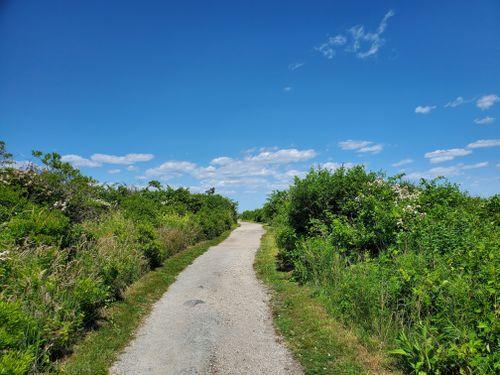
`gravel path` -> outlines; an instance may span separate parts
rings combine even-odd
[[[243,223],[224,242],[210,249],[198,258],[178,276],[176,281],[155,305],[152,312],[139,329],[135,338],[124,351],[111,369],[111,374],[302,374],[301,370],[288,351],[276,338],[266,292],[263,286],[256,278],[253,268],[254,257],[264,230],[260,224]]]

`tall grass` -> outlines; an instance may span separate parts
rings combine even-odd
[[[32,165],[23,169],[14,169],[4,144],[0,142],[0,374],[20,374],[52,371],[52,362],[67,354],[87,330],[95,325],[105,307],[122,298],[127,287],[151,270],[163,264],[167,258],[200,241],[215,238],[233,226],[236,221],[236,203],[211,192],[204,194],[192,194],[186,189],[163,188],[157,181],[152,181],[147,189],[131,189],[125,186],[103,186],[62,161],[59,155],[34,152],[42,166]]]

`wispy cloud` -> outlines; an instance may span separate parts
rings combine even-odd
[[[225,165],[229,164],[234,161],[234,159],[229,157],[223,156],[222,157],[218,157],[211,160],[210,164],[217,165]]]
[[[61,161],[69,163],[76,167],[99,167],[103,164],[102,163],[85,158],[79,155],[71,154],[67,154],[69,155],[64,155],[61,157]]]
[[[108,170],[108,173],[113,174],[117,174],[121,172],[121,170],[119,169],[112,169]]]
[[[364,59],[368,57],[377,55],[378,52],[385,43],[385,39],[382,37],[387,27],[388,20],[395,15],[395,11],[389,10],[384,16],[375,32],[367,32],[364,25],[357,25],[350,28],[346,31],[346,34],[340,34],[333,36],[329,36],[327,40],[314,49],[320,52],[326,59],[332,59],[336,54],[337,48],[345,46],[344,50],[349,53],[353,53],[359,58]]]
[[[345,140],[347,141],[342,141],[338,143],[339,147],[344,150],[353,150],[359,153],[370,153],[375,154],[381,152],[383,149],[383,145],[372,141],[358,140]]]
[[[389,18],[395,15],[394,11],[390,10],[384,16],[381,22],[378,27],[376,32],[372,33],[368,32],[369,33],[365,32],[363,25],[359,25],[352,28],[349,31],[353,39],[353,43],[351,48],[354,53],[360,58],[365,58],[376,54],[386,41],[381,37],[387,26],[387,22]],[[369,47],[365,50],[361,50],[364,43]]]
[[[474,123],[481,125],[492,124],[495,120],[495,118],[489,116],[482,118],[478,118],[474,119]]]
[[[479,140],[474,142],[467,145],[468,148],[475,149],[480,148],[499,147],[500,145],[500,139],[490,139],[486,140]]]
[[[345,36],[341,35],[337,35],[332,37],[332,36],[328,37],[327,41],[316,47],[315,46],[315,50],[316,50],[323,54],[323,56],[327,58],[328,59],[333,59],[336,53],[334,48],[339,46],[343,46],[347,42],[347,38]]]
[[[498,95],[494,94],[488,94],[490,95],[485,95],[479,98],[476,102],[477,107],[481,109],[482,110],[486,110],[492,107],[495,103],[500,102],[500,98]]]
[[[480,163],[470,164],[464,164],[460,165],[460,168],[464,170],[476,169],[488,167],[489,166],[489,162],[478,162]]]
[[[472,154],[474,149],[496,147],[500,147],[500,139],[482,139],[468,144],[465,148],[461,148],[443,149],[433,151],[425,153],[424,157],[430,160],[431,163],[439,163],[452,160],[458,157],[466,156]]]
[[[462,148],[454,148],[452,149],[440,150],[436,150],[431,152],[425,153],[424,157],[430,159],[430,163],[438,163],[455,159],[457,157],[469,155],[473,151]]]
[[[263,163],[269,163],[276,164],[289,163],[309,160],[313,158],[317,155],[316,151],[312,149],[305,150],[291,149],[282,149],[277,151],[263,151],[258,154],[254,156],[249,156],[245,158],[245,160],[254,162]]]
[[[455,99],[447,103],[444,107],[447,108],[454,108],[459,106],[465,103],[465,101],[463,97],[460,96]]]
[[[113,155],[96,153],[91,156],[90,158],[86,158],[79,155],[71,154],[63,155],[61,158],[62,161],[67,162],[77,167],[99,167],[106,164],[131,165],[140,162],[146,162],[152,160],[155,156],[152,154],[137,154],[135,153],[122,156]]]
[[[430,169],[426,171],[418,171],[410,173],[405,176],[410,179],[419,179],[421,178],[430,179],[442,176],[445,177],[457,176],[463,174],[463,171],[488,167],[490,163],[486,162],[480,162],[475,164],[465,164],[461,163],[456,165],[445,167],[435,167]]]
[[[183,173],[190,172],[194,171],[197,167],[196,163],[192,163],[187,161],[168,161],[163,163],[157,167],[148,169],[146,170],[145,175],[149,177],[156,176],[163,176],[170,177],[183,174]]]
[[[398,167],[410,164],[414,162],[414,160],[410,158],[406,158],[392,164],[393,167]]]
[[[294,71],[300,68],[305,65],[305,63],[297,62],[295,63],[293,63],[289,64],[288,68],[290,71]]]
[[[290,86],[285,86],[283,89],[284,92],[290,92],[294,89]]]
[[[127,154],[123,156],[110,155],[106,154],[94,154],[91,156],[91,160],[102,164],[113,164],[130,165],[139,162],[146,162],[151,160],[155,157],[153,154],[149,154],[131,153],[132,154]]]
[[[415,113],[420,114],[427,114],[436,109],[436,106],[432,106],[426,105],[424,106],[417,106],[415,109]]]

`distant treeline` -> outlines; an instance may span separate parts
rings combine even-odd
[[[404,372],[420,374],[491,374],[500,372],[499,272],[500,268],[500,195],[485,198],[471,197],[452,184],[440,179],[413,184],[404,180],[403,176],[387,177],[379,173],[367,172],[361,165],[351,169],[341,168],[333,172],[323,169],[313,170],[303,179],[297,178],[289,190],[272,193],[263,208],[242,213],[242,219],[269,222],[275,227],[280,250],[278,262],[280,268],[292,271],[295,279],[312,287],[329,312],[350,327],[368,342],[375,343],[391,353]]]
[[[211,191],[204,194],[194,194],[185,189],[164,188],[158,181],[150,181],[148,188],[134,189],[122,185],[104,186],[61,160],[59,154],[34,152],[40,166],[33,164],[20,168],[15,165],[3,142],[0,142],[0,374],[16,374],[50,372],[52,362],[67,353],[82,334],[96,322],[102,309],[121,297],[126,288],[148,271],[161,265],[166,258],[199,241],[217,237],[236,223],[236,203]]]

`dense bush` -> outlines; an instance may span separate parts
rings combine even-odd
[[[239,216],[240,219],[244,221],[249,221],[258,222],[260,223],[265,222],[264,210],[261,208],[256,208],[258,209],[250,210],[246,210],[242,212]]]
[[[62,161],[59,155],[34,152],[34,156],[39,158],[41,166],[33,165],[20,169],[13,168],[10,155],[5,151],[5,145],[0,141],[0,374],[19,374],[50,371],[51,362],[67,353],[71,346],[84,331],[96,323],[102,308],[121,298],[125,289],[149,270],[162,264],[166,258],[199,241],[216,237],[236,223],[236,204],[212,191],[205,194],[192,194],[186,189],[163,188],[158,182],[152,181],[147,189],[131,189],[125,186],[103,186]]]
[[[262,210],[274,213],[269,217],[276,227],[281,266],[291,269],[298,281],[314,286],[318,295],[332,313],[351,326],[382,343],[397,358],[403,369],[410,373],[494,373],[500,369],[500,323],[498,305],[500,257],[499,195],[486,199],[470,197],[457,187],[442,180],[424,181],[417,185],[405,182],[401,176],[386,178],[381,173],[367,173],[362,166],[349,169],[341,168],[335,171],[313,170],[303,179],[297,179],[286,193],[272,195]]]

